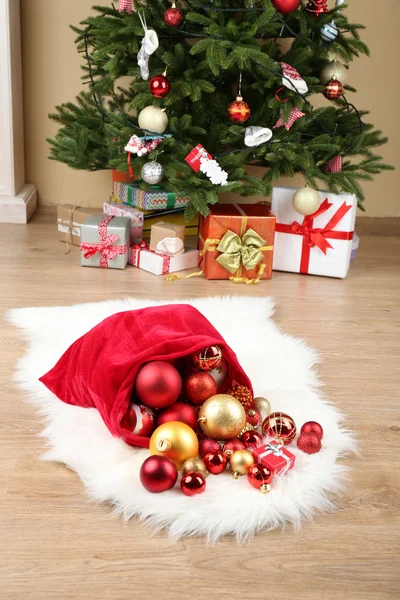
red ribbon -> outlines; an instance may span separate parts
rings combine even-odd
[[[326,198],[318,210],[313,214],[305,217],[302,225],[295,221],[290,225],[286,224],[276,223],[276,232],[286,233],[303,236],[302,250],[299,273],[308,274],[311,248],[316,246],[326,255],[328,249],[333,249],[332,245],[329,243],[328,239],[347,240],[352,240],[355,232],[345,232],[333,230],[352,207],[344,202],[330,220],[324,228],[313,228],[314,219],[328,211],[332,205]]]
[[[138,244],[134,244],[131,248],[130,260],[128,261],[134,266],[140,268],[140,259],[142,251],[150,252],[159,256],[162,256],[163,260],[162,269],[162,275],[170,273],[170,263],[171,257],[151,250],[148,242],[144,241]]]
[[[99,265],[100,268],[108,268],[108,260],[113,260],[116,256],[125,254],[129,248],[129,242],[123,246],[118,246],[113,244],[120,238],[115,234],[111,234],[107,237],[107,230],[109,222],[115,217],[105,215],[98,225],[98,231],[101,242],[100,244],[85,242],[80,243],[80,249],[85,251],[84,256],[85,259],[90,258],[98,253],[101,253]]]

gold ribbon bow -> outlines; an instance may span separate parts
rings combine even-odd
[[[247,270],[253,270],[263,259],[263,254],[262,250],[266,241],[257,232],[250,228],[246,232],[241,239],[237,234],[230,230],[225,233],[216,249],[222,254],[216,260],[223,268],[233,275],[240,269],[241,265]]]

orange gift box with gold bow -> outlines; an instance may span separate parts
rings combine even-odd
[[[270,279],[272,275],[273,252],[275,228],[275,217],[267,206],[263,204],[218,204],[210,207],[210,215],[201,218],[200,229],[200,266],[207,279],[229,279],[236,283],[257,283],[261,279]]]

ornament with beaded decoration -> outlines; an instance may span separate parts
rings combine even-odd
[[[250,409],[253,405],[253,395],[251,391],[247,386],[241,385],[233,385],[227,393],[236,398],[243,405],[246,410]]]

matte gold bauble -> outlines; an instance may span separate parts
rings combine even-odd
[[[141,111],[138,118],[138,123],[140,128],[144,130],[154,133],[162,134],[167,128],[168,124],[168,117],[164,110],[158,107],[150,105],[152,106],[148,106]]]
[[[150,439],[150,454],[164,456],[174,462],[178,469],[181,469],[184,462],[188,459],[196,457],[198,454],[199,446],[197,436],[191,427],[182,422],[174,421],[165,423],[157,428],[153,433]]]
[[[269,402],[266,398],[262,397],[256,397],[254,400],[254,404],[255,408],[259,411],[263,420],[270,414],[271,410],[271,406]]]
[[[347,70],[338,60],[333,60],[326,64],[322,70],[320,76],[321,83],[324,84],[328,82],[332,79],[340,80],[342,83],[346,80]]]
[[[208,477],[209,473],[206,468],[204,461],[199,457],[194,457],[196,458],[191,458],[185,461],[182,466],[182,474],[184,475],[191,472],[201,473],[204,477]]]
[[[292,201],[294,209],[299,213],[306,216],[314,214],[320,207],[322,201],[318,191],[315,190],[309,187],[305,187],[303,188],[299,188],[295,193]]]
[[[238,450],[232,454],[229,460],[230,462],[230,467],[232,471],[232,474],[235,479],[242,475],[246,475],[255,462],[251,452],[247,450]]]
[[[228,440],[237,437],[243,429],[246,423],[246,413],[244,408],[238,400],[229,394],[217,394],[212,396],[204,402],[199,411],[199,421],[202,431],[209,437],[219,440]]]

